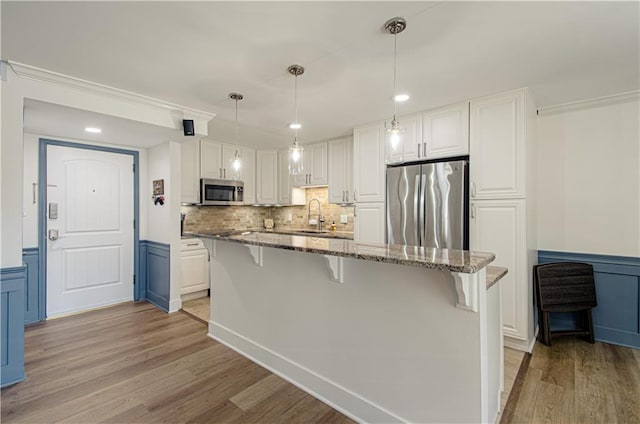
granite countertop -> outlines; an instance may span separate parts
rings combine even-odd
[[[184,233],[188,236],[214,239],[252,245],[278,248],[283,249],[381,262],[466,273],[474,273],[485,267],[495,259],[495,255],[490,253],[457,250],[368,243],[359,243],[352,240],[333,238],[315,237],[311,235],[293,235],[259,231],[229,231],[225,232],[198,232]]]
[[[494,266],[487,266],[486,273],[486,288],[489,289],[507,274],[508,270],[507,268]]]

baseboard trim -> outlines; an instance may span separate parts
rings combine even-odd
[[[407,422],[407,420],[399,417],[392,413],[328,379],[253,341],[213,321],[209,321],[209,331],[208,336],[214,339],[277,375],[348,417],[358,422],[378,423],[399,422]]]
[[[174,299],[169,302],[169,306],[168,311],[169,313],[173,313],[178,311],[181,310],[182,306],[182,300],[180,299]]]

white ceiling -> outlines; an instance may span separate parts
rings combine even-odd
[[[392,61],[393,37],[381,31],[384,22],[395,15],[407,18],[408,29],[398,36],[399,58],[398,86],[412,95],[411,100],[399,107],[400,115],[523,86],[530,86],[540,107],[640,89],[640,2],[102,2],[2,2],[2,58],[20,62],[218,114],[210,126],[210,138],[233,141],[234,103],[226,97],[230,91],[241,91],[246,97],[240,104],[240,137],[245,144],[261,147],[285,146],[292,141],[287,125],[293,118],[293,77],[286,73],[287,66],[296,62],[306,67],[306,73],[299,78],[299,117],[304,126],[300,133],[301,141],[313,141],[347,134],[356,125],[391,117]]]

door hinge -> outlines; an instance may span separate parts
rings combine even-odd
[[[136,227],[136,221],[134,218],[133,223],[133,229],[137,228]]]
[[[133,285],[136,285],[136,275],[133,275]]]
[[[136,163],[132,164],[132,170],[134,174],[136,172],[136,168],[135,164]]]

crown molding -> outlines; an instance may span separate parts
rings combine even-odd
[[[60,85],[99,94],[108,96],[122,100],[156,107],[167,110],[181,112],[185,118],[192,118],[209,121],[215,117],[215,113],[207,112],[176,104],[124,90],[78,78],[55,72],[33,66],[12,61],[5,61],[18,77]]]
[[[538,109],[538,116],[550,115],[567,112],[607,105],[640,100],[640,90],[625,92],[612,95],[589,99],[557,105],[542,107]]]

